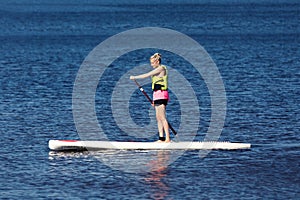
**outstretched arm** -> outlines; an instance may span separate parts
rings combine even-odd
[[[132,80],[137,79],[143,79],[151,76],[156,75],[163,71],[164,69],[164,68],[160,66],[161,67],[158,67],[155,69],[147,73],[136,76],[130,76],[131,81]]]

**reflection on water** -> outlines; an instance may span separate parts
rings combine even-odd
[[[49,159],[52,160],[62,158],[88,158],[92,159],[95,158],[110,168],[128,173],[140,174],[147,173],[157,172],[162,171],[179,158],[184,152],[183,150],[162,151],[158,150],[104,150],[102,151],[97,151],[75,152],[59,152],[51,151],[49,154]]]
[[[138,175],[132,177],[139,179],[144,182],[144,184],[149,186],[150,193],[151,199],[164,199],[168,196],[170,189],[168,185],[164,182],[164,178],[168,175],[168,168],[172,151],[131,151],[109,150],[104,151],[86,152],[57,152],[53,151],[49,152],[49,160],[60,160],[58,166],[56,162],[52,162],[51,167],[50,173],[57,173],[58,169],[62,175],[64,176],[69,175],[73,173],[77,173],[76,169],[72,168],[68,168],[68,171],[63,171],[59,170],[64,164],[63,160],[74,163],[75,162],[74,158],[78,158],[78,162],[82,164],[82,159],[87,162],[95,161],[94,157],[96,158],[110,167],[116,169],[131,173],[131,174],[135,173]],[[95,176],[99,177],[108,176],[102,173],[106,171],[99,170],[102,172],[94,174]],[[101,169],[103,165],[98,165]]]
[[[144,178],[145,182],[150,185],[152,191],[151,196],[154,199],[165,199],[166,196],[168,196],[169,188],[167,184],[163,182],[163,178],[166,176],[168,168],[167,165],[169,159],[170,153],[169,151],[158,151],[157,154],[157,160],[152,160],[149,164],[150,169],[151,167],[151,172]]]

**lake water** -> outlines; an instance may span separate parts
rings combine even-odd
[[[300,193],[300,97],[300,61],[299,40],[300,6],[299,1],[250,1],[246,3],[235,1],[168,1],[164,3],[157,1],[134,1],[130,3],[120,0],[113,3],[106,1],[99,2],[92,0],[85,3],[78,1],[21,1],[0,2],[0,41],[1,45],[0,64],[0,131],[1,135],[0,162],[0,199],[220,199],[299,199]],[[226,94],[226,116],[223,130],[219,140],[224,141],[252,143],[251,150],[201,152],[197,151],[176,152],[164,151],[110,151],[88,152],[50,152],[47,145],[50,139],[82,139],[77,132],[73,117],[72,102],[73,85],[81,65],[90,52],[100,43],[120,32],[142,27],[158,27],[171,29],[185,34],[203,46],[215,63],[222,78]],[[144,129],[139,138],[121,130],[113,119],[111,108],[112,91],[119,78],[135,66],[147,63],[149,56],[158,49],[140,49],[122,56],[112,63],[113,67],[105,71],[103,79],[100,80],[95,97],[95,105],[98,122],[110,140],[129,141],[151,141],[156,139],[156,129]],[[199,128],[195,133],[195,140],[203,140],[210,124],[212,112],[210,94],[203,80],[186,60],[169,51],[160,51],[163,55],[163,62],[177,70],[190,82],[199,103]],[[145,97],[136,90],[130,96],[129,109],[134,123],[147,126],[153,113]],[[181,122],[180,106],[175,94],[171,92],[171,100],[167,109],[169,121],[175,129],[179,129]],[[145,90],[150,94],[150,85],[145,84]],[[140,70],[152,69],[145,67]],[[129,84],[135,85],[128,79]]]

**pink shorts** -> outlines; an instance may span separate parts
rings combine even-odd
[[[157,90],[153,92],[153,101],[162,99],[166,99],[169,100],[169,95],[167,90]]]

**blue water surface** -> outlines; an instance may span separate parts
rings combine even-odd
[[[170,1],[163,2],[157,1],[137,1],[129,2],[121,0],[113,2],[105,1],[29,1],[1,1],[0,6],[0,41],[1,45],[0,64],[0,131],[1,135],[0,146],[0,193],[1,199],[300,199],[300,135],[300,88],[299,13],[300,5],[298,1]],[[252,150],[222,151],[213,151],[208,153],[196,151],[187,151],[170,165],[166,165],[173,152],[147,151],[50,152],[47,145],[49,139],[80,139],[74,123],[72,111],[72,97],[73,87],[80,65],[93,48],[109,37],[126,30],[148,26],[168,28],[186,34],[204,47],[218,67],[226,92],[227,108],[226,117],[220,140],[224,141],[252,143]],[[110,115],[111,82],[113,83],[135,64],[146,63],[153,50],[147,49],[129,53],[113,63],[117,71],[106,71],[108,79],[99,84],[96,100],[97,113],[100,125],[110,132],[109,138],[123,141],[145,139],[132,137],[123,133],[116,125]],[[193,86],[200,105],[200,126],[195,140],[202,140],[210,124],[210,97],[205,84],[186,61],[170,52],[164,52],[164,61],[169,65],[181,70],[192,83],[201,83]],[[136,123],[147,124],[149,107],[147,100],[137,90],[132,97],[131,111]],[[173,95],[167,110],[169,121],[177,129],[180,123],[180,107]],[[149,171],[139,172],[140,166],[144,166]],[[101,86],[105,86],[107,93],[101,93]],[[156,130],[144,130],[155,135]],[[150,84],[144,87],[150,93]],[[101,159],[105,159],[110,165],[105,164]]]

